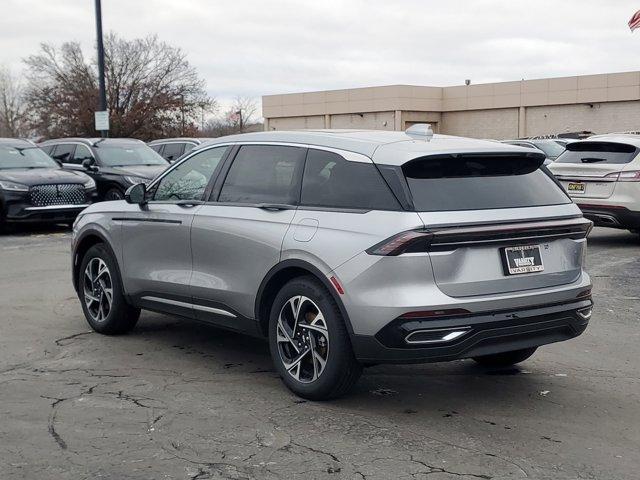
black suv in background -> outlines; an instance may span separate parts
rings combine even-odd
[[[210,140],[209,138],[171,138],[154,140],[148,143],[149,147],[151,148],[168,161],[172,162],[176,161],[180,157],[205,141]]]
[[[25,140],[2,138],[0,142],[0,230],[6,223],[27,222],[71,223],[80,211],[92,203],[96,195],[96,185],[93,179],[82,172],[66,171],[56,162],[39,149],[34,143]]]
[[[84,172],[94,179],[97,185],[99,200],[118,200],[124,198],[124,192],[131,186],[138,183],[148,183],[165,169],[170,164],[140,140],[119,138],[89,138],[66,138],[48,140],[39,144],[40,148],[51,157],[61,163],[65,169]]]

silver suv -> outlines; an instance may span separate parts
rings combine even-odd
[[[590,224],[542,165],[545,158],[541,152],[503,144],[433,134],[427,125],[417,125],[404,132],[338,131],[263,132],[219,138],[197,147],[148,185],[138,184],[128,190],[125,201],[103,202],[85,209],[73,227],[73,281],[89,324],[98,332],[115,335],[134,328],[141,308],[179,315],[268,339],[274,365],[288,387],[303,398],[324,399],[343,395],[357,381],[363,366],[380,363],[416,363],[471,358],[486,366],[510,366],[531,356],[538,346],[575,337],[585,330],[591,314],[591,281],[582,266]]]

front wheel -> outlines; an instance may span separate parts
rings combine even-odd
[[[319,281],[312,277],[302,277],[291,280],[283,287],[276,297],[271,311],[269,327],[269,340],[271,355],[276,369],[289,389],[301,397],[313,400],[325,400],[342,396],[348,392],[360,376],[362,368],[354,356],[347,330],[339,308],[330,293]]]
[[[140,310],[129,305],[124,298],[121,280],[118,273],[115,260],[104,244],[98,244],[91,247],[84,256],[80,267],[78,283],[78,292],[85,317],[90,326],[97,332],[110,335],[124,333],[134,328],[140,315]]]
[[[121,200],[124,199],[124,194],[120,189],[116,188],[111,188],[105,193],[104,198],[105,201]]]
[[[482,356],[472,358],[481,365],[489,367],[506,367],[514,365],[523,361],[531,357],[537,349],[537,347],[530,348]]]

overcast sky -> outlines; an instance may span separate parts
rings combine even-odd
[[[236,95],[259,97],[268,94],[390,84],[409,84],[442,86],[461,84],[468,78],[474,83],[621,71],[640,70],[640,30],[631,34],[626,23],[640,5],[639,0],[286,0],[102,0],[104,30],[116,32],[127,39],[155,33],[164,41],[184,49],[207,83],[209,92],[225,104]],[[95,40],[93,0],[3,0],[0,20],[0,63],[8,65],[16,72],[22,68],[21,59],[37,51],[41,42],[57,44],[77,39],[91,55]]]

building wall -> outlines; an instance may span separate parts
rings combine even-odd
[[[338,129],[350,129],[354,128],[363,129],[390,130],[394,130],[394,112],[371,112],[373,113],[351,114],[338,114],[330,116],[330,127]]]
[[[321,129],[325,128],[324,119],[324,115],[317,115],[315,116],[285,117],[277,118],[272,118],[268,120],[268,130],[281,130],[304,129]],[[265,129],[267,126],[265,121],[265,123]]]
[[[518,125],[519,109],[515,108],[508,109],[481,110],[450,112],[443,112],[440,133],[476,138],[507,139],[518,138]]]
[[[618,131],[640,130],[640,101],[632,101],[630,102],[619,102],[529,107],[526,112],[526,135],[530,136],[580,131],[591,131],[595,133],[606,133]]]

